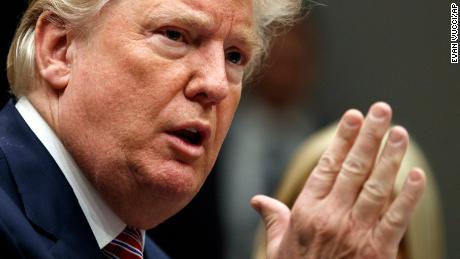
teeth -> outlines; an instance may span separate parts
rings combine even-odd
[[[198,133],[198,130],[194,128],[186,128],[188,129],[184,129],[186,130],[193,133]]]

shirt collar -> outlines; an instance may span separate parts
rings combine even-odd
[[[71,187],[86,218],[98,244],[101,249],[118,236],[124,229],[127,225],[116,215],[86,178],[62,143],[53,131],[29,101],[26,97],[21,97],[16,104],[16,108],[27,124],[49,152],[61,170]],[[145,236],[145,230],[141,233]]]

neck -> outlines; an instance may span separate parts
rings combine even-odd
[[[35,108],[44,119],[47,123],[58,135],[59,123],[59,93],[55,91],[51,90],[42,90],[43,88],[34,89],[27,93],[26,96],[29,101]]]

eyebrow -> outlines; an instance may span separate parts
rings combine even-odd
[[[148,14],[147,19],[150,21],[173,21],[191,27],[196,27],[204,29],[211,28],[215,21],[212,17],[200,11],[181,7],[182,6],[173,6],[162,4],[158,4],[154,6],[155,11],[153,14],[152,12]]]
[[[262,44],[261,40],[257,37],[254,31],[249,29],[242,29],[240,33],[236,34],[233,36],[233,40],[243,45],[248,48],[251,53],[252,57],[253,56],[259,51],[262,49]]]
[[[154,6],[155,12],[147,14],[147,19],[150,21],[172,21],[191,28],[198,28],[204,30],[208,30],[213,27],[216,22],[212,16],[194,8],[185,8],[181,6],[174,6],[162,4],[160,3]],[[239,26],[237,29],[238,33],[232,33],[231,39],[236,42],[242,45],[253,55],[260,50],[262,45],[261,40],[257,36],[254,30],[252,30],[247,26]]]

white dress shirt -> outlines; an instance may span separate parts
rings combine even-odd
[[[62,143],[47,123],[29,101],[26,97],[21,97],[16,104],[16,108],[27,124],[35,134],[51,155],[63,173],[71,187],[86,218],[98,244],[101,249],[108,244],[120,234],[124,230],[127,225],[116,215],[86,178]],[[146,231],[141,231],[144,237]]]

